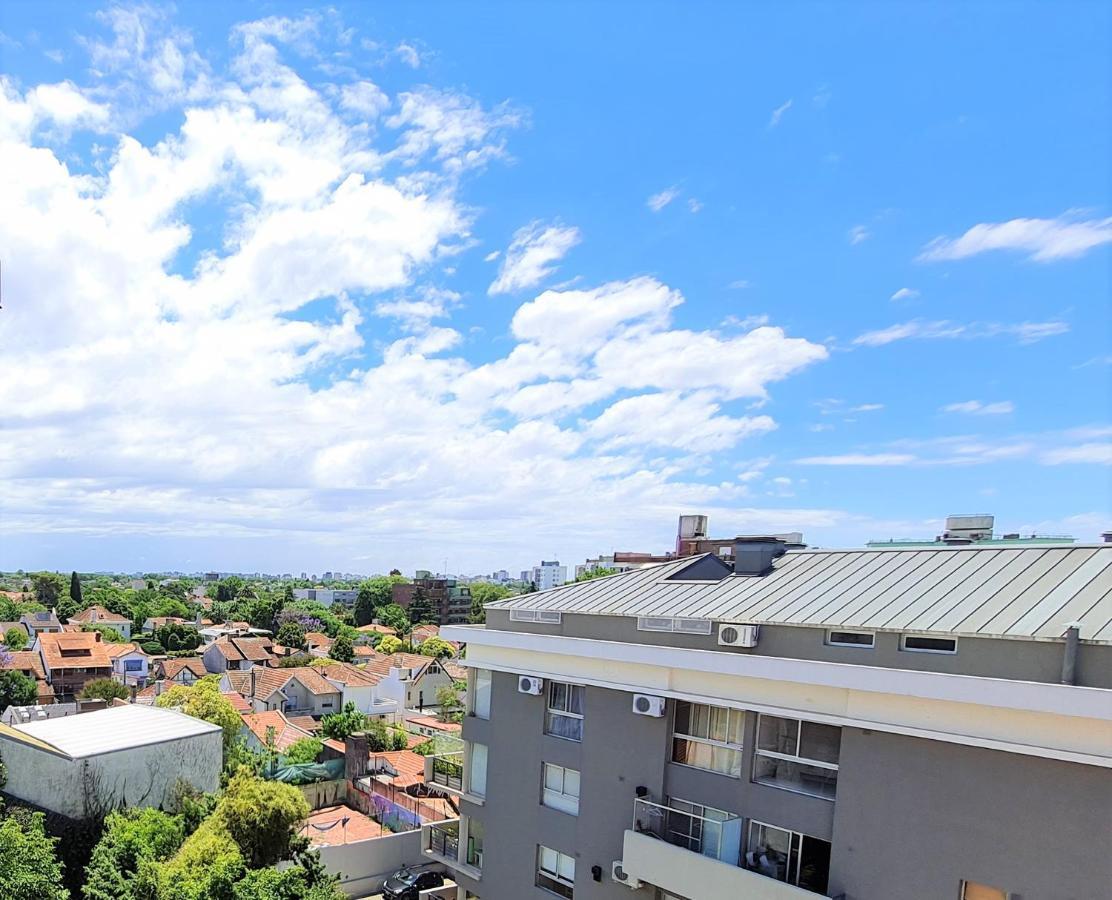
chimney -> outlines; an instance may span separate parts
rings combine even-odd
[[[772,568],[773,561],[786,553],[785,543],[779,538],[771,536],[737,536],[733,543],[734,573],[738,575],[753,576],[762,576]]]
[[[100,631],[99,630],[93,632],[95,636],[95,642],[100,642],[102,639],[102,635]]]
[[[367,773],[369,757],[369,740],[366,732],[357,732],[350,735],[345,742],[345,779],[353,781]]]
[[[254,701],[256,690],[256,674],[255,667],[253,664],[250,669],[250,696]]]

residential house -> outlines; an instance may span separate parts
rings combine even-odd
[[[242,694],[255,712],[278,709],[291,715],[307,715],[317,717],[341,711],[343,688],[326,680],[316,667],[273,668],[255,665],[247,671],[225,671],[220,690],[235,690]]]
[[[212,673],[206,669],[203,659],[196,657],[165,658],[158,661],[155,668],[155,678],[160,681],[169,682],[168,687],[174,684],[190,685]]]
[[[445,636],[467,643],[471,689],[455,792],[461,799],[460,821],[427,828],[427,854],[454,869],[463,896],[621,900],[633,894],[650,898],[799,900],[808,896],[908,900],[1104,897],[1112,878],[1108,839],[1112,784],[1112,545],[927,546],[845,550],[794,550],[773,537],[736,539],[729,554],[708,553],[487,605],[486,625],[445,628]],[[487,761],[501,777],[487,779]]]
[[[37,635],[33,649],[40,657],[46,677],[59,701],[71,701],[84,687],[87,682],[112,676],[112,663],[99,632],[58,633],[42,632]]]
[[[307,650],[310,655],[321,657],[327,657],[332,646],[333,640],[325,634],[320,632],[306,632],[305,637]]]
[[[204,647],[202,655],[206,669],[212,673],[221,673],[227,671],[246,671],[257,665],[273,665],[277,661],[271,650],[273,645],[271,639],[264,637],[245,637],[223,636]]]
[[[164,617],[148,617],[144,622],[142,628],[142,633],[151,633],[163,626],[177,624],[187,626],[194,626],[193,622],[184,618],[172,616]]]
[[[463,727],[458,723],[452,722],[442,722],[437,717],[418,715],[406,715],[405,725],[408,731],[426,738],[451,737],[459,737]]]
[[[366,669],[383,677],[380,686],[383,695],[397,700],[407,709],[423,709],[427,706],[436,706],[436,693],[442,686],[449,686],[453,683],[442,662],[431,657],[408,653],[397,653],[390,655],[377,654],[366,658]]]
[[[105,650],[111,662],[113,678],[128,686],[144,687],[150,675],[150,656],[134,642],[119,644],[105,643]]]
[[[248,747],[253,750],[272,749],[280,753],[284,752],[293,744],[300,740],[314,737],[311,733],[290,722],[281,710],[275,709],[261,712],[246,712],[241,715],[243,722],[241,732],[246,739]]]
[[[362,712],[376,718],[394,717],[401,709],[396,697],[389,697],[381,687],[382,676],[365,668],[345,663],[336,662],[319,670],[326,680],[340,689],[342,693],[342,705],[352,702]]]
[[[13,629],[18,631],[22,631],[24,635],[28,637],[28,642],[30,642],[31,633],[25,623],[21,621],[12,621],[10,622],[0,622],[0,641],[3,641],[8,632]]]
[[[8,651],[9,661],[2,667],[6,670],[13,670],[35,680],[38,692],[36,702],[42,705],[55,703],[55,693],[53,688],[48,682],[45,669],[40,654],[32,649],[21,651]]]
[[[215,624],[207,619],[200,619],[200,624],[195,626],[199,629],[203,644],[208,644],[227,637],[251,637],[268,638],[271,633],[265,629],[253,628],[248,622],[238,621]]]
[[[132,622],[128,617],[111,612],[102,606],[95,605],[87,608],[68,618],[68,624],[80,626],[91,625],[105,626],[113,629],[121,634],[126,639],[130,640],[131,636]]]
[[[32,638],[41,633],[61,633],[63,628],[53,609],[28,613],[24,613],[20,618],[20,622],[26,627]]]

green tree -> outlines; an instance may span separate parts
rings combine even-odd
[[[29,816],[7,817],[0,821],[0,895],[7,900],[69,900],[68,892],[62,885],[62,868],[55,855],[56,840],[46,835],[42,813],[35,813]]]
[[[292,621],[287,621],[281,625],[275,638],[276,643],[294,649],[302,650],[306,648],[305,631],[303,626],[296,622]]]
[[[391,603],[380,610],[378,617],[380,622],[384,625],[393,629],[399,634],[408,634],[410,627],[410,623],[409,616],[404,608],[397,604]]]
[[[82,625],[81,630],[85,632],[95,632],[100,633],[104,642],[109,643],[127,643],[126,638],[117,630],[107,625],[86,623]]]
[[[290,855],[294,827],[304,820],[310,812],[309,806],[299,789],[283,783],[264,781],[241,770],[231,779],[215,812],[239,847],[249,867],[256,868],[273,865]]]
[[[471,585],[470,589],[472,600],[470,621],[474,624],[484,624],[486,617],[484,606],[485,604],[498,601],[511,595],[511,590],[504,586],[486,582],[479,582]]]
[[[127,699],[129,695],[128,689],[122,684],[111,678],[99,678],[87,682],[79,694],[79,699],[100,699],[110,703],[113,699]]]
[[[324,737],[344,741],[353,733],[369,730],[372,720],[366,715],[358,710],[354,702],[347,702],[340,712],[326,715],[321,720],[321,733]],[[372,721],[382,724],[379,719]]]
[[[447,641],[437,636],[431,636],[418,646],[418,652],[423,655],[438,658],[446,658],[454,656],[455,650],[453,646]]]
[[[22,706],[31,705],[36,702],[38,691],[36,681],[20,672],[15,670],[0,671],[0,713],[10,706]]]
[[[403,649],[404,643],[397,637],[393,635],[385,635],[380,639],[376,649],[383,654],[390,655]]]
[[[103,834],[93,851],[87,870],[83,893],[84,900],[137,900],[136,889],[140,870],[152,863],[167,859],[177,851],[185,837],[185,830],[179,817],[153,808],[136,808],[111,813],[105,818]]]
[[[52,572],[39,572],[31,576],[32,587],[36,601],[47,608],[52,609],[57,605],[65,586],[62,576]]]
[[[345,895],[336,884],[338,876],[329,876],[318,863],[319,873],[314,875],[303,866],[292,867],[280,871],[273,869],[249,870],[235,886],[234,900],[344,900]],[[313,856],[320,856],[314,852]]]
[[[439,618],[423,588],[417,587],[414,591],[408,613],[409,622],[414,625],[438,622]]]
[[[4,643],[7,648],[12,651],[18,651],[22,650],[27,646],[29,639],[27,632],[22,626],[18,627],[13,627],[7,630],[4,635]]]
[[[457,722],[462,720],[463,703],[461,695],[455,685],[444,685],[436,690],[436,700],[438,707],[438,717],[445,722]]]
[[[307,737],[296,741],[287,748],[283,755],[289,764],[315,763],[324,745],[318,738]]]
[[[71,572],[69,593],[69,597],[78,610],[84,608],[82,604],[82,591],[81,582],[77,572]]]
[[[574,578],[575,582],[582,582],[591,580],[616,574],[618,570],[610,568],[596,567],[581,573]]]
[[[331,658],[341,662],[352,662],[354,658],[354,647],[351,639],[345,635],[339,635],[333,642],[329,652]]]
[[[408,582],[402,575],[393,573],[387,576],[378,576],[361,582],[359,586],[359,592],[353,609],[355,624],[359,626],[371,623],[380,609],[392,603],[393,585]]]
[[[291,604],[295,601],[294,588],[288,584],[284,587],[283,594],[283,602],[286,603]]]
[[[242,719],[230,701],[219,691],[219,676],[208,676],[190,685],[175,685],[156,699],[156,707],[178,709],[184,713],[220,726],[224,730],[223,741],[225,755],[229,752],[239,733]]]

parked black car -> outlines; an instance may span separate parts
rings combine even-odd
[[[435,871],[413,869],[407,867],[399,870],[391,875],[387,880],[384,886],[383,895],[384,900],[418,900],[420,891],[441,886],[445,883],[443,873]]]

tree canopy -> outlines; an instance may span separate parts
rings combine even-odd
[[[87,869],[83,895],[85,900],[137,900],[137,879],[149,880],[150,876],[149,864],[167,859],[178,850],[185,837],[185,830],[179,817],[153,808],[135,808],[111,813],[106,817],[102,837],[94,849]]]
[[[59,574],[51,572],[39,572],[31,576],[32,589],[37,602],[48,608],[53,608],[57,605],[65,586],[64,578]]]
[[[354,658],[354,648],[351,638],[342,634],[334,640],[329,652],[331,658],[341,662],[352,662]]]
[[[437,658],[445,658],[454,656],[455,650],[453,646],[447,641],[435,635],[428,638],[420,644],[418,651],[420,654]]]
[[[474,624],[480,624],[485,623],[485,612],[483,608],[485,604],[506,598],[512,594],[511,588],[487,582],[477,582],[470,586],[472,600],[470,621]]]
[[[9,816],[0,821],[0,895],[7,900],[69,900],[68,893],[62,885],[63,872],[55,853],[56,840],[46,835],[41,812],[27,816],[15,817]]]
[[[409,616],[405,609],[399,605],[391,603],[380,610],[378,618],[382,624],[393,629],[400,634],[407,634],[410,628],[410,621]]]
[[[21,627],[13,627],[7,630],[4,635],[4,643],[7,648],[12,651],[19,651],[23,649],[27,646],[29,639],[28,635],[25,629]]]
[[[223,740],[225,753],[229,752],[239,733],[242,719],[230,701],[222,695],[219,689],[219,680],[217,676],[207,676],[190,685],[175,685],[156,699],[156,706],[164,708],[175,708],[187,714],[220,726],[224,731]]]
[[[415,625],[439,622],[439,616],[427,594],[422,587],[417,587],[414,591],[408,611],[408,617],[410,624]]]
[[[38,692],[36,681],[18,671],[9,669],[0,672],[0,713],[10,706],[23,706],[35,704]]]
[[[99,699],[109,702],[115,699],[127,699],[129,695],[128,689],[122,684],[111,678],[99,678],[87,682],[78,696],[82,699]]]
[[[599,567],[595,567],[581,573],[574,578],[575,582],[582,582],[591,580],[602,577],[606,577],[610,575],[617,574],[617,569]]]

